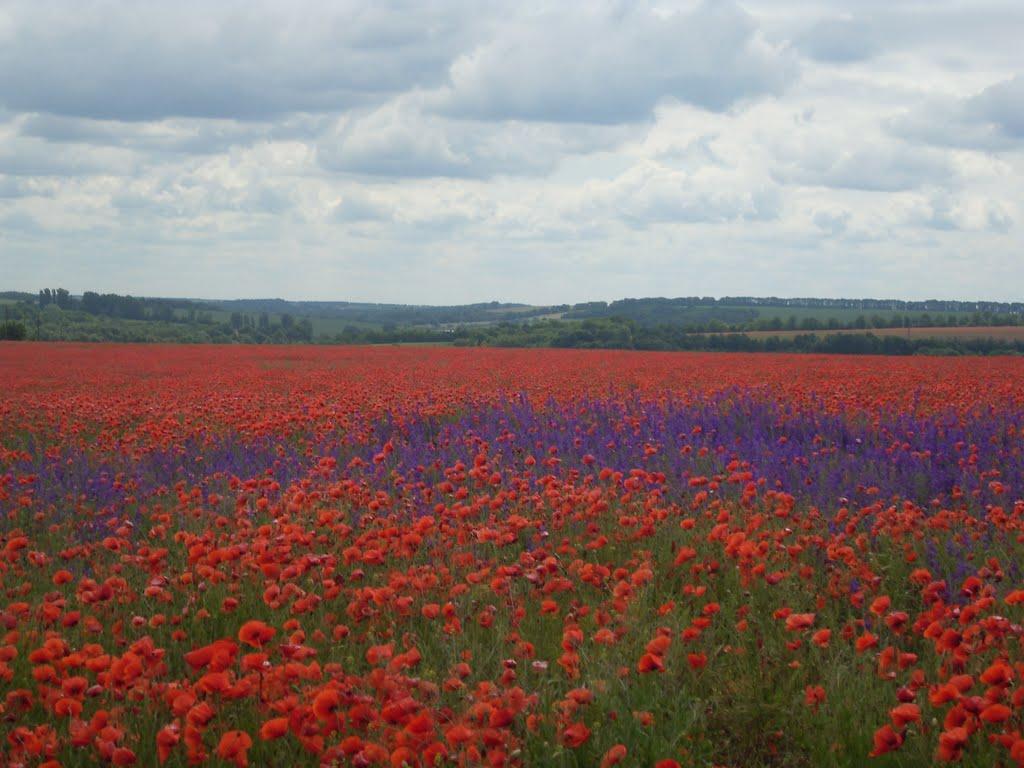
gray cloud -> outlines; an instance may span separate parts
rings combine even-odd
[[[348,193],[343,198],[334,208],[332,212],[335,219],[344,224],[356,222],[387,222],[392,220],[393,214],[389,207],[374,200],[368,196],[355,193]]]
[[[848,210],[835,211],[827,210],[819,210],[813,216],[813,223],[822,231],[833,237],[841,235],[846,232],[852,217]]]
[[[1008,138],[1016,140],[1024,139],[1024,76],[1020,75],[994,85],[967,101],[965,108],[967,119],[992,125]]]
[[[445,114],[489,120],[511,119],[611,124],[646,120],[658,102],[668,97],[714,110],[724,110],[744,99],[780,93],[797,75],[796,59],[786,50],[772,47],[759,35],[756,21],[731,0],[706,0],[690,12],[658,13],[642,4],[594,8],[558,7],[533,17],[515,19],[502,26],[495,36],[457,59],[451,67],[449,87],[437,95],[436,107]]]
[[[40,233],[43,229],[35,218],[31,214],[20,211],[14,211],[0,216],[0,239],[5,236],[16,235],[36,234]]]
[[[932,99],[907,111],[902,115],[886,122],[890,132],[909,141],[923,142],[942,147],[959,147],[989,151],[1001,151],[1024,147],[1024,74],[996,83],[972,96],[959,99]]]
[[[421,116],[415,104],[401,100],[382,107],[363,116],[343,117],[334,130],[321,139],[317,148],[318,160],[326,169],[346,172],[386,176],[425,177],[436,176],[470,176],[481,171],[462,147],[456,148],[450,138],[444,122],[437,117]]]
[[[411,177],[487,178],[501,174],[532,176],[548,172],[565,156],[607,149],[619,143],[629,134],[619,127],[593,126],[575,126],[571,128],[555,123],[530,123],[511,121],[495,123],[473,120],[454,120],[424,110],[422,96],[415,95],[394,100],[368,113],[345,116],[319,140],[317,147],[318,159],[324,168],[331,171],[389,177]]]
[[[52,143],[65,143],[124,148],[146,153],[192,155],[205,155],[223,152],[235,147],[249,145],[257,141],[310,139],[324,130],[325,117],[303,114],[288,116],[272,122],[244,121],[203,118],[170,118],[158,121],[130,122],[73,117],[34,112],[21,120],[18,129],[19,136],[42,139]]]
[[[460,38],[471,29],[457,6],[429,6],[415,2],[371,3],[320,3],[307,0],[292,3],[220,1],[215,4],[193,0],[171,3],[140,3],[112,0],[76,3],[72,9],[57,0],[12,3],[0,32],[0,103],[10,110],[127,121],[183,117],[265,119],[291,112],[335,111],[371,102],[385,95],[440,82],[460,47]]]
[[[948,157],[937,151],[889,144],[860,146],[851,151],[837,148],[821,148],[815,153],[802,156],[781,165],[772,175],[781,183],[886,193],[912,190],[925,186],[949,186],[956,181],[956,171]]]
[[[944,194],[935,194],[922,201],[911,210],[908,220],[914,225],[928,229],[947,232],[984,231],[1001,234],[1008,232],[1014,226],[1014,220],[1008,209],[1007,205],[997,200],[978,198],[956,197]]]
[[[1017,0],[822,0],[811,8],[801,0],[529,0],[517,4],[488,0],[230,0],[139,3],[127,0],[0,0],[0,268],[9,288],[35,289],[44,284],[155,295],[281,294],[296,298],[456,302],[495,298],[556,302],[665,293],[710,293],[891,294],[1019,298],[1024,190],[1024,6]]]
[[[810,59],[830,64],[851,64],[890,54],[905,55],[909,53],[928,56],[933,66],[954,71],[969,68],[982,60],[994,67],[1011,65],[1018,60],[1020,30],[1024,22],[1024,6],[1005,0],[930,0],[926,3],[879,0],[820,0],[812,5],[796,0],[746,0],[745,5],[756,15],[771,19],[763,25],[770,34],[792,40],[794,47]]]
[[[100,174],[119,175],[130,174],[136,170],[137,163],[131,152],[117,147],[109,147],[98,150],[89,150],[66,145],[55,148],[40,139],[15,137],[7,140],[0,139],[0,174],[31,177],[96,175]]]
[[[818,21],[794,40],[797,49],[809,57],[819,61],[844,63],[859,61],[870,58],[881,50],[880,42],[870,24],[863,20],[850,18],[830,18]]]
[[[0,175],[0,200],[5,199],[11,200],[20,198],[35,197],[52,197],[54,193],[52,184],[40,179],[15,176]]]

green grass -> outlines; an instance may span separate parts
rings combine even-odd
[[[861,615],[846,602],[815,608],[813,596],[827,592],[826,571],[818,568],[807,583],[792,577],[779,586],[743,583],[731,562],[718,577],[699,579],[709,590],[702,598],[687,597],[681,588],[694,580],[673,564],[673,545],[692,543],[702,551],[697,562],[716,556],[702,540],[710,521],[692,532],[681,532],[673,521],[637,546],[623,539],[613,509],[597,525],[613,542],[598,551],[580,553],[581,560],[613,568],[647,563],[659,577],[640,587],[615,625],[629,629],[623,640],[612,648],[583,644],[580,679],[567,679],[557,667],[564,616],[576,606],[600,606],[609,599],[605,588],[580,583],[570,592],[556,594],[559,616],[540,615],[535,593],[518,581],[508,599],[528,609],[515,630],[535,643],[536,657],[550,662],[547,671],[534,670],[527,659],[520,660],[519,685],[540,697],[535,710],[551,714],[570,689],[585,687],[597,694],[579,715],[593,730],[590,740],[577,750],[559,746],[553,719],[546,719],[536,734],[520,730],[526,764],[577,768],[596,765],[605,751],[618,742],[630,746],[630,764],[648,764],[671,755],[697,766],[740,765],[753,767],[863,766],[874,730],[894,703],[893,684],[874,675],[873,654],[859,654],[837,638],[828,649],[787,650],[783,644],[792,638],[770,614],[781,606],[818,613],[818,626],[840,627]],[[340,662],[347,674],[363,676],[373,669],[364,658],[365,647],[392,637],[393,631],[415,637],[424,658],[417,674],[438,684],[468,649],[474,670],[466,685],[495,679],[513,649],[502,640],[514,628],[509,613],[501,610],[490,630],[473,621],[478,607],[498,601],[485,582],[452,599],[465,625],[462,635],[449,638],[415,612],[403,621],[385,610],[364,624],[353,624],[353,637],[342,642],[315,643],[318,663]],[[193,675],[180,658],[183,651],[236,635],[241,622],[255,618],[279,626],[289,613],[264,604],[261,584],[236,563],[224,563],[203,579],[206,589],[172,582],[168,589],[171,600],[148,609],[172,616],[188,610],[186,641],[173,640],[171,626],[123,629],[125,641],[151,636],[158,647],[167,648],[168,679]],[[899,545],[882,540],[877,541],[870,560],[884,578],[897,607],[912,606],[919,597],[906,586],[909,569]],[[79,627],[63,633],[72,647],[96,641],[106,648],[125,647],[113,627],[118,620],[128,621],[142,606],[114,601],[94,609],[103,627],[98,635]],[[154,764],[151,748],[156,732],[171,719],[161,706],[140,702],[129,707],[127,722],[142,765]],[[119,571],[131,593],[140,594],[152,576],[147,568],[124,567],[121,556],[99,548],[88,565],[98,581]],[[454,581],[443,580],[434,591],[419,596],[417,603],[448,600],[448,588],[466,574],[450,562],[443,541],[431,539],[405,567],[412,568],[442,563],[453,569]],[[673,637],[663,674],[637,675],[634,664],[659,627],[668,627]],[[214,731],[239,728],[254,734],[265,717],[250,699],[223,706]],[[912,730],[901,752],[871,762],[881,766],[929,765],[935,743]],[[286,743],[256,742],[250,756],[255,765],[306,764]],[[520,563],[527,540],[515,546],[479,546],[474,566]],[[345,607],[345,600],[321,602],[314,611],[297,616],[307,631],[331,627]],[[37,548],[53,553],[67,546],[62,532],[52,532],[43,524],[26,517],[12,522],[32,532]],[[711,601],[722,606],[711,627],[693,644],[685,644],[677,635]],[[25,632],[13,667],[16,680],[24,680],[31,670],[26,658],[38,641]],[[52,591],[47,568],[26,572],[29,599]],[[823,685],[829,698],[817,713],[803,706],[803,688],[809,682]],[[184,561],[185,547],[169,540],[168,574],[195,573]],[[920,653],[931,679],[938,667],[926,644],[911,636],[898,642]],[[582,543],[594,534],[584,523],[566,522],[557,537]],[[64,768],[92,765],[91,752],[68,748],[59,755]],[[385,584],[396,564],[365,566],[364,584]],[[176,528],[199,535],[209,528],[209,515],[180,517]],[[995,765],[996,751],[976,742],[967,765]],[[711,661],[705,670],[690,670],[685,656],[691,649],[707,653]],[[293,580],[304,591],[317,592],[321,587],[315,571]],[[733,624],[740,606],[749,606],[749,630],[739,633]],[[461,707],[463,693],[443,693],[436,706]],[[292,520],[316,534],[315,509]],[[230,614],[220,609],[225,597],[236,597],[243,607]],[[590,616],[579,620],[587,638],[598,628]],[[657,607],[671,599],[679,604],[668,615],[658,616]],[[811,547],[793,566],[816,561],[818,553]],[[324,539],[313,546],[338,551],[344,545]],[[633,713],[651,712],[653,725],[642,725]],[[231,528],[212,528],[218,539],[231,539]],[[186,765],[181,752],[166,763],[173,768]],[[270,516],[253,519],[253,526],[274,523]],[[26,719],[46,719],[45,711],[28,712]],[[205,609],[208,618],[192,618]]]

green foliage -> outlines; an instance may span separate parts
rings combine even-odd
[[[0,323],[0,340],[8,340],[17,341],[24,340],[27,336],[27,330],[24,323],[17,321],[10,320]]]
[[[524,325],[461,329],[452,340],[459,345],[592,348],[616,348],[646,350],[761,352],[789,352],[896,355],[931,354],[959,355],[1024,354],[1024,342],[974,338],[905,338],[901,336],[878,336],[869,332],[861,334],[800,334],[790,337],[756,338],[741,334],[694,334],[673,326],[642,327],[629,320],[613,319],[577,322],[545,321]]]
[[[294,302],[277,299],[244,299],[218,302],[223,309],[245,313],[329,319],[345,324],[382,326],[389,325],[425,325],[436,326],[472,323],[490,323],[506,320],[521,320],[563,312],[569,309],[569,305],[553,306],[536,306],[495,302],[479,303],[457,306],[429,306],[340,302]]]
[[[799,330],[811,332],[829,330],[904,327],[928,327],[938,325],[1019,325],[1024,317],[1024,305],[1015,303],[926,301],[916,302],[873,300],[788,299],[740,297],[688,297],[671,299],[663,298],[626,299],[609,303],[595,302],[575,305],[561,317],[568,320],[625,318],[647,327],[669,325],[680,327],[688,332]],[[937,311],[951,314],[931,314]]]
[[[49,304],[42,310],[20,304],[10,311],[19,319],[15,322],[25,327],[27,337],[43,341],[162,343],[310,343],[313,339],[312,323],[307,317],[294,322],[290,328],[284,329],[280,323],[269,323],[260,327],[251,316],[242,316],[237,325],[230,322],[217,322],[208,315],[200,313],[190,322],[184,319],[138,319],[91,314],[78,309],[63,311],[55,304]]]
[[[1024,342],[985,339],[911,338],[872,334],[871,329],[946,326],[1016,325],[1024,321],[1024,305],[1000,303],[929,302],[731,297],[650,298],[543,307],[495,302],[449,307],[330,302],[289,302],[278,299],[211,302],[182,299],[150,299],[86,291],[79,300],[63,288],[40,290],[38,297],[9,291],[4,319],[20,325],[6,333],[43,340],[191,343],[452,344],[462,346],[594,348],[660,350],[800,352],[901,355],[1022,354]],[[742,334],[748,331],[797,331],[795,335],[753,338]],[[860,330],[864,333],[838,334],[838,330]]]

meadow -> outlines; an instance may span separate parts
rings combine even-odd
[[[22,343],[0,345],[0,766],[148,766],[819,766],[1024,765],[1024,362],[1017,358],[943,358],[400,347],[79,345]]]

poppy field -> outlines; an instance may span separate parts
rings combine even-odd
[[[0,344],[0,767],[64,766],[817,766],[1024,765],[1024,362],[1014,358],[896,358],[436,348],[139,346]]]

